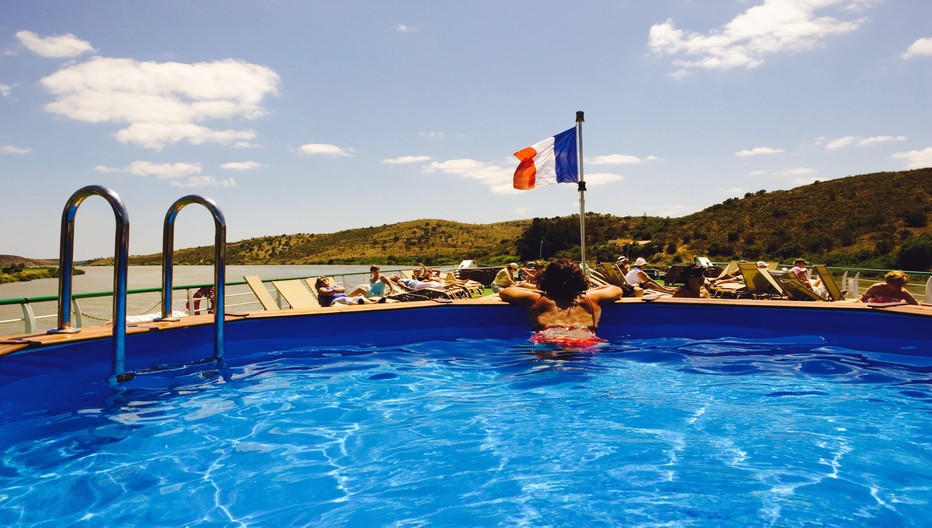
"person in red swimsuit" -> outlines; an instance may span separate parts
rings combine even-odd
[[[622,288],[612,285],[589,289],[584,273],[576,263],[567,259],[556,259],[549,262],[537,276],[537,290],[517,287],[507,287],[499,292],[500,298],[508,303],[525,307],[532,329],[537,333],[531,339],[538,342],[570,346],[590,346],[601,341],[595,335],[601,315],[601,304],[613,302],[622,297]]]
[[[899,270],[895,270],[887,273],[884,278],[885,283],[876,283],[869,287],[861,296],[857,302],[873,303],[877,304],[888,303],[904,302],[909,304],[918,305],[918,302],[905,288],[909,281],[909,275]]]

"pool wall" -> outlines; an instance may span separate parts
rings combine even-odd
[[[801,308],[797,305],[776,303],[720,303],[674,301],[619,303],[604,308],[599,334],[608,340],[661,338],[715,339],[722,338],[761,339],[794,336],[817,336],[832,346],[927,358],[932,356],[932,318],[928,314],[849,306]],[[351,346],[366,348],[422,341],[485,338],[511,339],[531,334],[523,311],[505,304],[448,304],[435,304],[414,308],[371,310],[362,309],[271,314],[267,312],[232,317],[225,325],[224,358],[231,360],[264,352],[284,351],[302,347]],[[82,384],[85,379],[107,379],[111,372],[111,338],[87,339],[76,339],[65,344],[31,347],[0,357],[0,399],[9,396],[11,387],[21,386],[34,376],[52,376]],[[139,371],[167,365],[182,365],[210,359],[213,354],[213,326],[205,316],[205,323],[163,329],[153,325],[151,331],[126,335],[126,371]]]

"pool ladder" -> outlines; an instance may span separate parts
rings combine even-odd
[[[58,326],[48,333],[78,333],[82,329],[71,326],[71,313],[74,254],[74,222],[77,210],[85,199],[95,195],[104,198],[112,208],[116,222],[115,238],[112,324],[113,328],[112,363],[112,381],[123,381],[130,378],[125,373],[125,353],[129,226],[129,220],[127,210],[122,200],[114,191],[98,185],[90,185],[77,190],[69,199],[63,211],[61,223],[58,300]],[[222,212],[214,201],[197,195],[187,195],[173,203],[166,214],[163,227],[162,279],[162,303],[161,321],[178,321],[173,315],[172,306],[173,252],[174,223],[178,213],[187,205],[197,203],[207,208],[213,217],[215,226],[214,301],[215,322],[214,327],[214,360],[222,360],[224,350],[226,222]]]

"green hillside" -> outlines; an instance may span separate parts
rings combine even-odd
[[[633,217],[587,214],[587,257],[612,260],[623,251],[630,256],[646,256],[659,265],[687,261],[698,255],[710,256],[714,260],[790,260],[800,256],[831,265],[885,268],[900,267],[915,270],[929,270],[932,264],[932,169],[877,173],[819,182],[785,191],[760,191],[728,199],[699,212],[680,218]],[[536,257],[542,239],[546,254],[578,256],[578,220],[578,216],[554,219],[533,219],[530,228],[516,244],[521,257]],[[563,241],[577,241],[571,245]]]
[[[587,213],[587,257],[607,261],[622,253],[648,257],[657,266],[687,261],[700,254],[716,260],[791,260],[799,256],[830,265],[925,270],[932,268],[932,168],[908,171],[875,173],[815,183],[785,191],[759,191],[729,199],[683,218],[621,217],[600,213]],[[578,215],[487,224],[469,224],[433,219],[421,220],[321,234],[300,234],[260,237],[227,244],[228,264],[345,264],[358,263],[411,264],[421,261],[430,264],[453,264],[468,258],[487,264],[560,256],[579,258]],[[175,264],[212,264],[214,248],[206,246],[176,251]],[[160,265],[160,255],[131,256],[131,265]],[[110,258],[93,261],[97,264],[113,263]]]
[[[227,264],[340,264],[399,263],[410,264],[421,262],[429,264],[457,263],[468,258],[491,263],[514,258],[514,242],[524,231],[531,221],[525,220],[486,224],[469,224],[433,219],[426,219],[372,227],[353,229],[327,234],[297,234],[261,237],[227,244]],[[175,254],[175,264],[211,264],[214,252],[212,245],[178,250]],[[161,265],[160,254],[129,257],[132,265]],[[91,264],[111,264],[113,259],[98,259]]]

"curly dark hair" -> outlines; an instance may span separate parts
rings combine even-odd
[[[537,278],[537,285],[547,296],[561,296],[576,295],[588,289],[588,283],[582,270],[576,262],[568,259],[554,259],[547,263]]]

